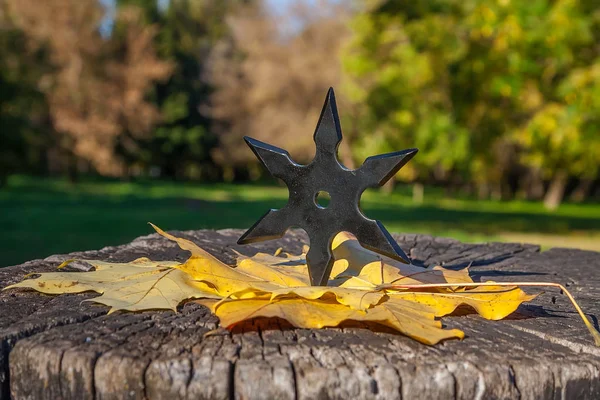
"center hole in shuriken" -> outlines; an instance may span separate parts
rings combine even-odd
[[[320,208],[324,209],[328,207],[330,203],[331,198],[329,193],[326,191],[320,191],[315,194],[315,204]]]

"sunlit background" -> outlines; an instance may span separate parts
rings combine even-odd
[[[348,168],[358,167],[367,156],[414,147],[421,151],[384,189],[365,192],[361,202],[366,215],[382,220],[390,231],[450,236],[465,241],[512,241],[600,250],[600,3],[596,0],[445,0],[381,1],[305,0],[0,0],[0,267],[54,254],[121,244],[152,231],[145,222],[151,221],[166,229],[247,228],[268,209],[285,205],[288,190],[267,174],[241,139],[245,134],[287,149],[297,162],[308,163],[315,151],[312,136],[328,86],[335,87],[344,135],[339,157]]]

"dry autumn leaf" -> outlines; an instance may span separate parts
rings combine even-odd
[[[258,317],[278,317],[286,320],[295,326],[305,328],[315,328],[334,327],[347,320],[375,322],[392,328],[423,343],[433,345],[444,339],[464,338],[464,333],[457,329],[444,330],[440,321],[435,319],[435,310],[428,306],[399,299],[390,299],[375,307],[362,311],[345,306],[328,297],[321,300],[313,300],[292,297],[273,302],[269,299],[230,300],[221,302],[214,302],[199,300],[201,304],[207,305],[219,318],[222,326],[230,327],[242,321]]]
[[[419,284],[448,283],[473,283],[467,268],[457,271],[445,269],[438,266],[431,268],[424,268],[409,264],[405,264],[363,248],[354,236],[346,232],[342,232],[334,238],[332,248],[336,261],[331,275],[337,281],[343,281],[339,284],[345,287],[359,286],[375,286],[385,283]]]
[[[268,265],[266,255],[260,253],[256,259],[265,263],[257,262],[252,258],[240,257],[237,268],[233,268],[212,257],[205,257],[206,252],[188,240],[175,237],[152,225],[159,234],[178,243],[181,248],[192,253],[191,257],[184,263],[176,267],[185,272],[198,281],[208,283],[218,293],[224,297],[235,299],[249,299],[269,294],[272,301],[286,295],[292,295],[313,300],[328,294],[334,295],[340,304],[358,309],[365,309],[378,303],[385,295],[382,290],[376,292],[332,286],[310,286],[306,262],[299,259],[291,262],[289,258],[275,257],[280,260],[270,259],[270,264],[279,264],[284,261],[293,265]]]
[[[338,235],[333,244],[333,252],[336,259],[328,286],[311,287],[304,253],[297,257],[280,251],[273,255],[259,253],[252,257],[239,255],[235,268],[225,264],[189,240],[173,236],[152,225],[159,234],[176,243],[191,254],[187,262],[154,262],[144,259],[122,264],[85,260],[96,268],[94,272],[78,273],[61,272],[41,274],[39,278],[26,280],[9,288],[30,288],[50,294],[96,291],[104,295],[89,300],[111,306],[110,313],[117,310],[174,309],[181,301],[194,298],[211,309],[219,318],[222,326],[229,328],[240,322],[257,317],[277,317],[285,319],[295,326],[305,328],[334,327],[347,320],[375,322],[392,328],[423,343],[434,344],[444,339],[464,337],[464,333],[456,329],[443,329],[439,318],[452,312],[460,305],[470,306],[484,318],[494,320],[503,318],[515,311],[520,304],[536,297],[527,294],[514,284],[489,282],[474,283],[467,270],[455,271],[437,267],[427,269],[399,263],[363,248],[353,236],[345,233]],[[600,336],[593,328],[578,306],[574,303],[598,344]]]
[[[464,333],[459,330],[443,330],[440,320],[434,319],[448,314],[461,305],[472,305],[484,318],[493,319],[503,318],[511,313],[523,302],[533,298],[517,288],[507,291],[504,287],[497,291],[486,289],[483,295],[453,288],[430,289],[431,293],[402,293],[401,289],[380,289],[378,286],[400,282],[409,284],[456,283],[473,283],[466,270],[452,271],[439,267],[428,269],[394,262],[361,247],[353,236],[342,232],[333,242],[333,251],[336,258],[329,287],[310,286],[307,267],[304,257],[277,257],[260,253],[254,257],[239,256],[236,268],[232,268],[214,258],[204,258],[204,251],[186,239],[177,238],[153,226],[159,234],[177,242],[181,248],[193,253],[188,261],[177,268],[187,272],[196,280],[209,283],[225,298],[221,301],[210,303],[212,311],[219,317],[222,325],[228,327],[245,320],[257,317],[279,317],[287,320],[295,326],[305,328],[335,326],[346,320],[379,322],[426,344],[434,344],[443,339],[464,337]],[[428,299],[427,295],[448,294]]]
[[[186,274],[172,267],[179,263],[171,261],[154,262],[144,258],[127,263],[112,263],[94,260],[82,260],[94,267],[96,271],[86,272],[63,272],[41,273],[38,278],[25,280],[4,289],[19,288],[30,288],[48,294],[82,293],[88,291],[94,291],[103,295],[88,300],[111,307],[109,313],[120,310],[135,311],[154,309],[169,309],[176,310],[177,305],[184,300],[192,298],[221,298],[213,293],[206,284],[194,281]],[[61,268],[73,260],[69,260],[58,267]]]
[[[486,319],[493,320],[497,320],[502,319],[516,310],[521,303],[530,301],[534,299],[537,295],[528,295],[517,287],[508,288],[501,286],[486,286],[460,292],[409,292],[405,291],[393,292],[388,292],[391,297],[430,306],[434,311],[435,315],[439,317],[450,314],[461,305],[467,305],[471,307],[481,316]]]

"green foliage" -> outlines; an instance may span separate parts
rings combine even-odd
[[[415,144],[422,152],[413,160],[417,176],[460,174],[475,182],[494,183],[506,178],[506,150],[518,150],[523,166],[541,171],[550,179],[561,169],[575,176],[596,177],[598,172],[597,156],[600,152],[599,114],[600,50],[597,45],[600,39],[600,7],[592,1],[558,0],[513,1],[461,0],[391,1],[382,2],[355,17],[353,24],[355,36],[345,55],[344,63],[347,74],[346,92],[355,103],[365,105],[358,113],[362,131],[373,133],[365,138],[365,148],[386,150]]]

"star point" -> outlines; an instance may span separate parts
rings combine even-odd
[[[322,151],[335,154],[337,157],[337,150],[342,138],[342,133],[333,88],[330,87],[327,94],[315,131],[313,136],[316,146],[318,152]]]

